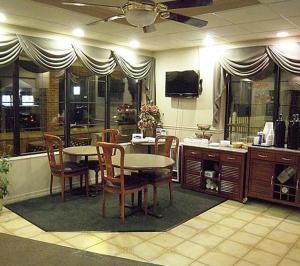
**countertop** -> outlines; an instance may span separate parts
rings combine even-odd
[[[224,151],[233,152],[242,153],[244,154],[248,152],[246,149],[239,148],[225,147],[219,146],[199,145],[191,143],[181,143],[182,146],[191,147],[196,147],[208,149],[215,150]]]
[[[251,149],[264,149],[266,151],[276,151],[287,152],[300,154],[300,149],[297,150],[285,148],[270,147],[258,146],[251,146]]]

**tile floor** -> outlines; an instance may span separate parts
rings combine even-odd
[[[104,233],[100,232],[55,232],[47,233],[5,208],[0,215],[0,232],[74,248],[141,261],[145,261],[165,265],[193,265],[228,266],[226,265],[249,266],[253,265],[270,266],[274,265],[287,266],[300,265],[300,210],[286,207],[253,201],[246,204],[231,201],[227,201],[167,232]]]

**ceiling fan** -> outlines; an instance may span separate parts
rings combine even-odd
[[[125,18],[130,25],[141,28],[143,29],[144,33],[148,33],[152,32],[156,30],[154,24],[157,18],[164,19],[186,24],[200,28],[207,25],[207,21],[202,20],[175,13],[169,11],[169,9],[174,9],[189,8],[205,6],[213,4],[213,0],[181,0],[171,1],[160,3],[156,3],[152,0],[132,0],[127,2],[122,6],[117,6],[101,4],[89,3],[74,1],[62,2],[63,5],[69,5],[83,7],[87,6],[92,7],[107,8],[111,8],[119,10],[119,14],[87,24],[88,25],[93,25],[101,21],[108,22],[116,20]]]

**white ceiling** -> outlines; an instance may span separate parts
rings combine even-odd
[[[208,21],[208,25],[201,29],[186,25],[170,21],[159,23],[156,24],[157,32],[145,34],[140,30],[130,26],[114,22],[104,23],[99,23],[94,26],[84,27],[86,23],[94,21],[95,17],[49,5],[36,2],[29,0],[0,0],[0,12],[6,13],[8,25],[9,24],[38,29],[67,35],[71,34],[72,29],[79,26],[84,28],[86,33],[87,38],[109,42],[119,45],[128,45],[129,40],[138,39],[141,43],[141,49],[154,51],[203,45],[203,40],[208,33],[213,36],[218,44],[228,44],[243,41],[271,38],[275,38],[278,31],[288,31],[291,37],[300,35],[300,0],[257,0],[261,3],[251,6],[195,16]],[[115,1],[109,0],[93,0],[97,3],[118,5],[125,2],[119,0]]]

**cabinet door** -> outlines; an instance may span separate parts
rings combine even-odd
[[[243,175],[240,163],[233,163],[221,161],[220,170],[220,195],[231,199],[238,200],[242,200],[243,194],[243,190],[242,181]]]
[[[275,167],[274,163],[268,161],[264,161],[253,159],[251,159],[250,164],[250,171],[248,183],[248,195],[254,197],[265,199],[270,199],[272,198],[273,188],[273,182],[275,171]]]
[[[183,184],[184,187],[195,190],[201,190],[202,182],[202,162],[201,158],[190,157],[186,156],[184,159]]]

